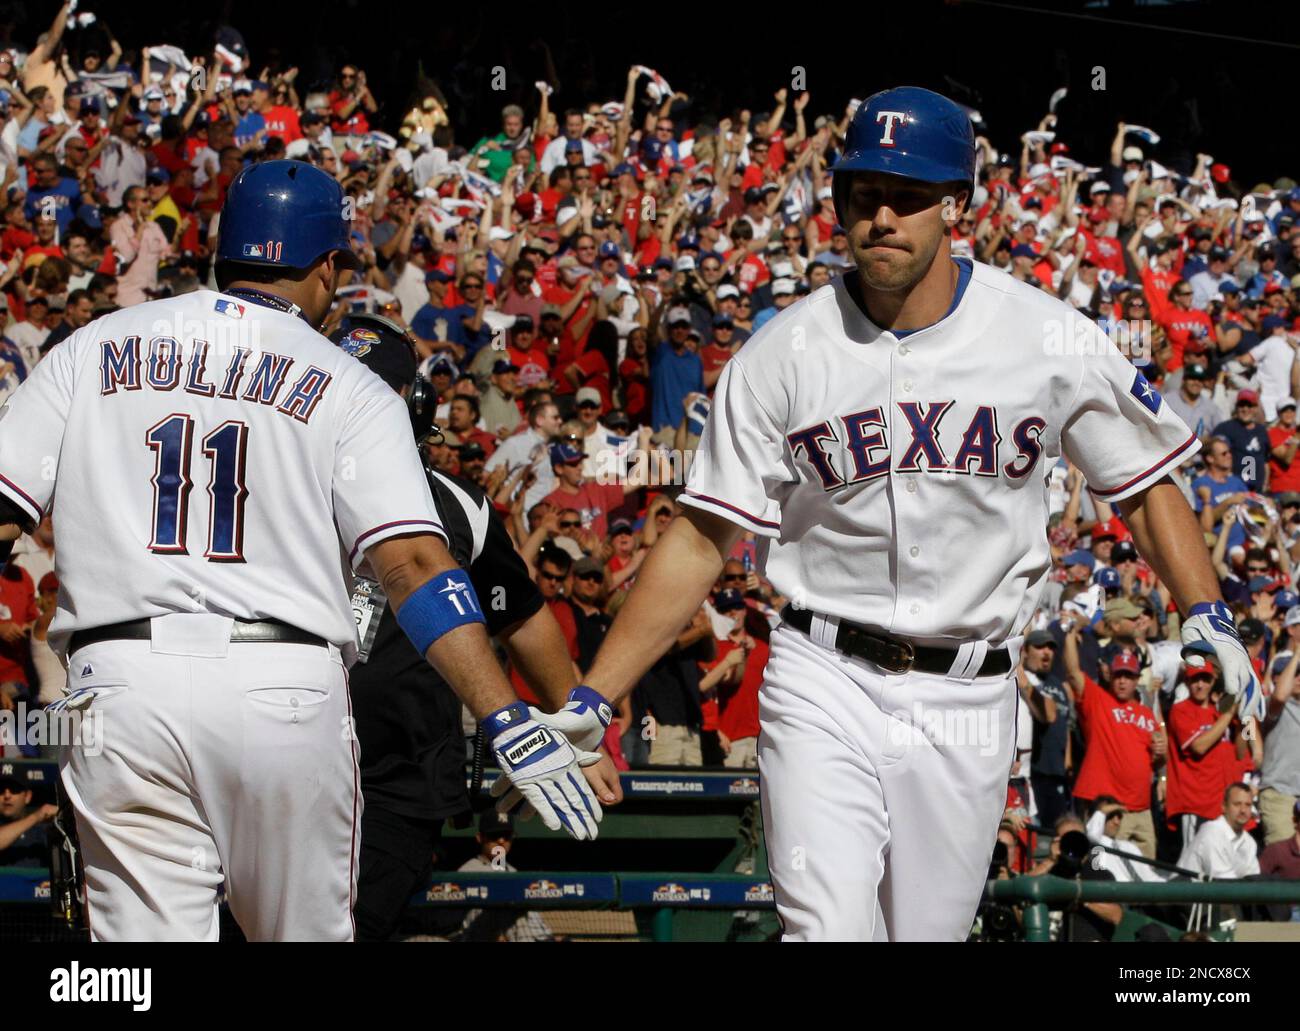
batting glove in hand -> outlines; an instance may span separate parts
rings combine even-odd
[[[493,787],[493,794],[499,796],[508,782],[553,831],[564,827],[577,840],[595,839],[602,814],[600,805],[579,768],[600,762],[599,754],[574,749],[562,732],[546,727],[530,716],[528,707],[520,701],[489,714],[481,723],[487,740],[504,775]],[[496,807],[503,811],[509,808],[502,799]]]
[[[1191,607],[1181,630],[1181,638],[1184,645],[1202,641],[1213,648],[1223,670],[1224,691],[1235,698],[1239,717],[1245,726],[1249,716],[1262,720],[1265,714],[1265,703],[1262,689],[1249,656],[1239,636],[1230,611],[1224,602],[1200,603]]]
[[[528,713],[533,721],[561,732],[575,748],[594,754],[602,741],[613,714],[611,705],[601,694],[584,685],[574,688],[569,694],[567,704],[556,713],[546,713],[531,706]],[[498,807],[504,811],[516,811],[520,819],[529,819],[533,814],[532,807],[527,804],[518,788],[511,788],[503,777],[494,784],[491,793],[496,797],[505,797]],[[582,766],[593,765],[589,762],[581,762]]]

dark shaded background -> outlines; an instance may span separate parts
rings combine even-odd
[[[225,0],[215,4],[86,3],[112,26],[125,47],[172,41],[192,52],[209,47],[216,24],[233,24],[249,42],[255,70],[281,59],[300,66],[305,81],[326,80],[343,59],[363,66],[382,107],[380,126],[394,128],[425,82],[434,82],[447,98],[460,143],[468,145],[497,123],[497,111],[510,100],[536,110],[535,80],[544,76],[544,39],[559,71],[556,109],[593,99],[621,99],[630,63],[653,66],[696,101],[681,117],[770,109],[773,90],[790,81],[792,66],[806,67],[811,115],[842,112],[847,99],[905,82],[939,89],[981,111],[993,143],[1003,149],[1018,148],[1019,133],[1036,125],[1054,88],[1070,86],[1058,129],[1082,161],[1104,161],[1117,119],[1153,127],[1165,138],[1152,156],[1188,173],[1199,149],[1231,164],[1234,181],[1245,187],[1286,174],[1300,179],[1300,18],[1293,3],[1213,0],[1151,4],[1038,0],[1038,4],[907,0],[894,3],[725,5],[572,2],[431,4]],[[0,3],[0,36],[29,42],[48,25],[54,5]],[[488,88],[493,66],[507,68],[507,91]],[[1094,68],[1106,68],[1106,90],[1090,89]]]

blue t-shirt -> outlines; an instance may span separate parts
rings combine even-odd
[[[674,351],[671,344],[666,341],[658,345],[652,356],[651,382],[652,386],[652,426],[656,432],[666,426],[676,427],[685,415],[683,400],[689,392],[704,392],[702,361],[698,354],[685,349],[679,354]]]
[[[463,321],[474,316],[475,308],[467,304],[441,308],[426,304],[421,307],[412,320],[411,327],[415,334],[422,339],[431,341],[444,339],[466,348],[466,359],[470,358],[483,346],[491,341],[492,335],[489,325],[484,321],[477,333],[470,333]],[[440,328],[437,323],[440,319],[446,324]]]
[[[1236,418],[1225,421],[1214,428],[1213,435],[1227,440],[1231,447],[1234,459],[1234,472],[1246,485],[1248,491],[1258,491],[1262,489],[1271,451],[1267,428],[1258,424],[1248,429]]]
[[[265,129],[266,125],[265,119],[260,113],[251,110],[239,118],[235,126],[234,139],[235,145],[241,147],[253,140],[257,133]]]
[[[1221,483],[1203,474],[1192,482],[1193,498],[1193,509],[1199,514],[1204,508],[1199,489],[1204,486],[1210,489],[1211,507],[1216,506],[1226,497],[1235,493],[1246,493],[1250,489],[1238,476],[1230,475]],[[1234,525],[1229,533],[1228,548],[1245,545],[1245,533],[1240,525]]]
[[[44,199],[48,197],[53,198],[54,206],[54,216],[61,234],[66,231],[81,203],[81,190],[76,180],[64,177],[59,180],[54,187],[47,189],[34,189],[28,193],[24,206],[25,214],[30,221],[41,217],[46,209]]]

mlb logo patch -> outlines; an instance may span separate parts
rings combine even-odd
[[[1141,371],[1136,371],[1134,381],[1130,389],[1130,394],[1154,416],[1158,415],[1162,400],[1161,396],[1145,377]]]
[[[243,245],[242,252],[242,257],[262,258],[265,254],[265,250],[262,244],[257,244],[247,243]]]
[[[237,319],[241,319],[245,313],[245,309],[243,305],[232,300],[224,299],[218,299],[214,306],[216,311],[229,317]]]

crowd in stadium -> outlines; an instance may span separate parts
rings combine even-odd
[[[855,104],[778,88],[767,111],[704,110],[648,66],[629,67],[622,97],[561,95],[541,80],[526,107],[511,103],[477,133],[454,132],[445,97],[432,90],[409,111],[371,92],[363,65],[341,64],[331,82],[305,81],[295,67],[259,67],[232,32],[205,55],[165,46],[125,51],[105,25],[63,8],[35,44],[0,51],[0,164],[2,175],[0,397],[9,395],[58,341],[113,308],[210,286],[224,190],[246,163],[287,157],[312,162],[337,177],[354,206],[354,244],[366,264],[344,287],[326,332],[348,311],[378,312],[410,330],[439,401],[440,433],[425,442],[429,461],[486,489],[563,628],[578,671],[588,666],[649,549],[679,511],[675,499],[724,364],[770,318],[854,265],[835,213],[829,172]],[[1169,594],[1135,552],[1128,529],[1066,462],[1053,470],[1049,535],[1055,565],[1016,672],[1023,702],[999,855],[1005,875],[1033,869],[1036,826],[1059,838],[1072,828],[1114,848],[1218,877],[1300,873],[1300,693],[1300,600],[1293,573],[1300,556],[1300,362],[1300,187],[1289,177],[1255,184],[1235,180],[1229,154],[1199,156],[1194,168],[1164,167],[1158,129],[1118,124],[1109,153],[1075,153],[1050,112],[1035,127],[977,126],[980,179],[952,231],[953,252],[1056,295],[1103,328],[1204,442],[1176,476],[1197,513],[1229,603],[1270,697],[1265,724],[1243,728],[1220,699],[1214,654],[1183,654]],[[748,534],[727,562],[714,593],[620,711],[605,744],[618,766],[756,766],[757,693],[781,599],[761,577],[757,545]],[[58,698],[64,676],[45,639],[58,590],[49,520],[21,543],[0,581],[0,699],[7,708]],[[0,785],[0,820],[37,823],[48,815],[8,781]],[[1164,876],[1159,869],[1125,861],[1124,876]]]

